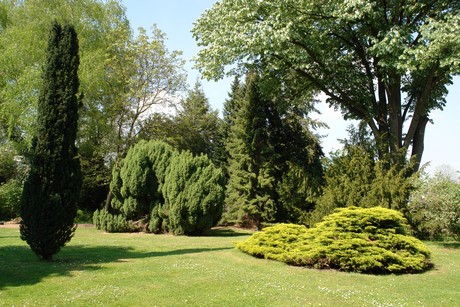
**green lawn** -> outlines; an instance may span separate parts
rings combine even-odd
[[[332,271],[321,271],[288,266],[279,262],[257,259],[242,253],[234,248],[234,242],[245,239],[248,234],[242,231],[224,230],[215,230],[207,237],[176,237],[168,235],[136,234],[107,234],[92,228],[80,227],[71,242],[49,263],[40,261],[20,239],[18,229],[0,228],[0,306],[61,306],[65,305],[92,306],[106,305],[113,306],[169,306],[188,305],[201,306],[205,305],[232,306],[291,306],[295,305],[358,306],[454,306],[460,302],[460,244],[428,244],[432,250],[435,269],[423,274],[377,276],[354,274]]]

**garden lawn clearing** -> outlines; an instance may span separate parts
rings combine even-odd
[[[213,229],[208,236],[198,237],[147,234],[143,233],[126,234],[122,233],[108,234],[91,227],[79,227],[72,241],[57,254],[52,262],[41,261],[19,237],[19,229],[0,227],[0,306],[68,305],[83,306],[108,305],[126,306],[181,305],[249,306],[302,305],[379,306],[400,305],[452,306],[460,302],[460,243],[429,243],[435,268],[422,274],[391,275],[376,276],[327,270],[317,270],[290,266],[277,261],[254,258],[235,249],[235,243],[247,239],[251,232],[234,229]]]

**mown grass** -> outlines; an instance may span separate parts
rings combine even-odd
[[[283,306],[306,305],[347,306],[401,306],[453,306],[460,302],[460,247],[458,243],[446,244],[429,243],[436,267],[429,272],[413,275],[389,275],[377,276],[314,270],[288,266],[280,262],[253,258],[235,249],[234,242],[246,239],[248,232],[231,230],[214,230],[206,237],[176,237],[168,235],[134,234],[107,234],[92,228],[80,227],[71,242],[56,256],[53,262],[41,262],[20,239],[18,229],[0,229],[0,306],[64,306],[68,305],[83,306],[177,306],[182,305],[205,306]]]

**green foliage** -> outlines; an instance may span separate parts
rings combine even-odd
[[[0,21],[0,66],[2,70],[0,77],[0,94],[2,101],[0,108],[0,121],[3,129],[20,149],[20,154],[29,149],[35,132],[35,119],[37,112],[37,106],[41,84],[42,67],[46,57],[45,53],[49,29],[53,20],[63,23],[71,23],[79,34],[80,56],[79,76],[81,81],[80,89],[84,94],[82,100],[80,136],[84,138],[85,143],[88,139],[95,140],[107,132],[101,122],[106,121],[107,117],[102,119],[98,114],[107,110],[103,101],[108,98],[105,74],[105,67],[104,55],[108,46],[114,42],[109,39],[110,29],[123,25],[127,25],[124,9],[118,1],[83,0],[77,0],[70,3],[63,1],[2,1],[0,12],[0,20],[5,13],[5,19]]]
[[[260,77],[254,72],[246,77],[246,91],[244,97],[239,103],[239,109],[232,119],[234,123],[230,128],[230,138],[226,148],[230,154],[228,171],[230,176],[227,188],[227,196],[226,203],[228,207],[227,212],[234,213],[232,218],[245,227],[254,225],[260,228],[262,222],[273,221],[275,213],[274,198],[269,196],[273,190],[273,179],[271,175],[268,160],[270,155],[266,122],[265,109],[267,101],[262,99],[259,89],[259,83]]]
[[[93,219],[92,218],[93,216],[93,212],[84,211],[78,208],[75,219],[75,223],[82,224],[92,223]]]
[[[261,258],[271,259],[279,261],[285,261],[285,256],[286,252],[292,249],[292,245],[299,241],[301,236],[304,236],[307,231],[306,226],[302,225],[281,223],[273,226],[266,227],[261,231],[254,233],[251,237],[244,241],[237,243],[237,248],[248,254]]]
[[[416,160],[415,171],[422,158],[425,128],[429,121],[430,111],[444,108],[447,88],[453,76],[459,73],[460,39],[458,35],[460,5],[458,1],[404,1],[374,1],[362,0],[346,1],[288,0],[284,1],[258,0],[237,1],[225,0],[216,3],[199,18],[192,31],[201,48],[197,58],[197,64],[205,78],[220,79],[226,72],[226,67],[232,67],[230,73],[240,73],[261,65],[264,71],[286,76],[294,72],[298,76],[287,83],[287,87],[300,84],[307,88],[313,87],[327,95],[329,104],[341,110],[345,118],[351,118],[364,121],[371,131],[379,149],[378,154],[381,160],[386,155],[397,154],[399,150],[412,148],[411,156]]]
[[[144,28],[138,28],[138,34],[135,38],[130,28],[124,27],[118,27],[109,32],[111,43],[106,50],[104,62],[106,75],[102,77],[107,83],[108,96],[101,114],[104,119],[111,118],[107,122],[110,126],[108,137],[112,143],[111,149],[115,151],[118,158],[124,157],[128,149],[137,142],[137,136],[146,126],[142,123],[151,117],[151,111],[155,105],[164,106],[174,105],[178,94],[185,89],[186,75],[183,68],[184,62],[181,58],[181,51],[168,51],[165,44],[166,36],[157,26],[153,25],[149,34]]]
[[[109,190],[109,186],[111,178],[111,171],[101,153],[95,149],[89,148],[88,143],[80,145],[79,149],[82,175],[83,180],[82,181],[80,200],[78,207],[84,211],[89,211],[94,212],[106,200]]]
[[[224,178],[221,170],[215,167],[211,160],[204,155],[195,157],[189,152],[178,153],[169,145],[161,141],[141,141],[129,150],[125,158],[113,169],[112,180],[110,187],[113,197],[108,208],[96,211],[93,218],[97,228],[112,232],[117,232],[137,230],[148,230],[157,233],[170,231],[176,234],[197,235],[201,234],[215,225],[220,218],[222,211],[222,203],[224,184]]]
[[[16,151],[10,143],[7,142],[0,145],[0,220],[8,220],[19,216],[20,206],[20,199],[22,192],[22,186],[28,170],[22,159],[17,155]]]
[[[80,164],[77,149],[75,145],[77,130],[79,99],[77,95],[79,87],[78,70],[79,63],[77,34],[72,26],[68,25],[64,26],[54,23],[50,32],[47,54],[43,77],[43,84],[40,96],[37,120],[37,128],[32,148],[31,167],[29,175],[24,185],[21,201],[21,238],[26,241],[37,255],[46,260],[51,260],[53,255],[72,238],[75,228],[74,219],[76,214],[81,184]]]
[[[319,159],[323,154],[316,138],[308,131],[304,116],[308,110],[299,106],[292,108],[290,94],[284,90],[280,80],[266,77],[262,78],[258,73],[252,72],[246,76],[246,86],[241,86],[238,81],[234,82],[226,107],[224,125],[228,129],[227,134],[228,170],[229,178],[227,186],[224,222],[237,223],[243,226],[255,226],[260,228],[263,222],[284,221],[299,221],[304,218],[304,213],[312,208],[312,200],[319,189],[322,173],[322,167]],[[263,88],[272,88],[269,96]]]
[[[126,219],[122,214],[112,214],[106,209],[102,209],[100,210],[96,210],[93,215],[93,223],[97,229],[104,230],[108,232],[128,232],[133,230],[131,226]]]
[[[20,202],[22,191],[22,182],[13,179],[6,182],[0,185],[0,220],[8,220],[19,216],[20,208]]]
[[[27,154],[32,138],[35,133],[35,120],[40,82],[41,68],[45,58],[46,34],[52,20],[72,22],[79,35],[80,45],[80,65],[79,69],[80,89],[82,93],[78,139],[78,144],[86,149],[82,154],[82,168],[84,180],[81,193],[82,200],[78,207],[87,210],[94,210],[107,196],[111,176],[104,162],[111,166],[113,161],[106,161],[113,157],[118,160],[125,156],[129,147],[137,141],[137,137],[143,128],[143,123],[149,116],[152,104],[167,104],[176,100],[177,93],[184,89],[186,77],[183,68],[184,61],[180,57],[180,52],[167,50],[165,43],[166,35],[153,25],[151,34],[141,28],[134,36],[125,14],[125,9],[120,1],[86,0],[76,0],[70,4],[66,1],[3,1],[0,6],[0,84],[0,132],[13,141],[20,150],[21,155]]]
[[[13,148],[8,144],[4,144],[0,145],[0,184],[2,184],[15,177],[15,173],[17,172],[17,163],[15,160],[15,152]]]
[[[310,214],[309,223],[311,225],[319,221],[325,216],[329,214],[336,208],[353,206],[364,207],[368,207],[383,206],[387,208],[399,210],[403,212],[409,220],[411,219],[406,209],[408,199],[413,187],[413,181],[417,175],[407,176],[410,171],[412,164],[409,162],[392,163],[385,159],[376,160],[375,156],[365,146],[361,145],[346,145],[343,151],[332,154],[330,159],[326,161],[324,177],[325,177],[325,185],[323,188],[323,192],[314,211]]]
[[[113,169],[110,187],[112,197],[109,208],[106,209],[102,215],[99,211],[99,217],[94,219],[98,221],[98,228],[108,231],[126,231],[125,223],[143,219],[150,214],[152,209],[163,202],[163,198],[161,189],[165,179],[167,169],[174,151],[170,146],[163,142],[159,141],[141,141],[131,148],[124,159],[119,162]],[[118,223],[121,227],[117,228],[111,224],[121,221],[121,216],[125,221]],[[104,218],[110,219],[107,221],[103,221]]]
[[[215,157],[214,144],[218,142],[218,128],[220,123],[218,113],[217,111],[212,110],[199,82],[197,82],[194,88],[188,92],[186,99],[181,104],[181,108],[176,118],[178,129],[181,135],[179,140],[177,148],[181,150],[188,150],[195,155],[205,154],[212,159]]]
[[[412,273],[423,272],[431,267],[429,250],[421,241],[408,235],[408,224],[400,212],[380,207],[368,208],[349,207],[349,208],[338,209],[312,228],[289,224],[281,224],[266,228],[245,241],[238,243],[236,247],[251,255],[285,262],[292,265],[305,266],[323,269],[329,268],[352,272],[379,274],[386,273]]]
[[[171,160],[162,190],[165,200],[164,210],[167,211],[169,228],[175,234],[196,235],[200,235],[215,226],[221,217],[224,197],[224,177],[222,171],[214,166],[211,160],[206,155],[194,156],[189,152],[183,152],[174,156]]]
[[[443,239],[453,237],[459,240],[460,236],[460,183],[438,173],[433,178],[423,178],[417,181],[416,189],[411,195],[408,207],[409,213],[412,217],[416,226],[415,231],[417,236],[424,239]]]
[[[158,113],[143,122],[139,137],[145,139],[161,140],[171,145],[179,150],[187,150],[191,152],[195,155],[205,154],[218,166],[222,165],[223,155],[222,151],[224,147],[220,133],[221,120],[218,115],[218,112],[210,107],[208,99],[203,91],[200,83],[196,82],[194,88],[188,91],[186,98],[181,101],[177,109],[177,115],[170,115]]]

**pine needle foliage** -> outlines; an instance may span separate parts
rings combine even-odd
[[[75,144],[78,121],[78,110],[80,102],[78,94],[79,85],[78,72],[79,61],[77,33],[71,25],[62,26],[55,22],[51,27],[43,76],[43,83],[39,99],[36,132],[31,151],[31,167],[29,175],[25,183],[21,200],[21,238],[27,242],[35,253],[44,260],[51,260],[53,255],[72,238],[76,227],[74,220],[76,215],[81,183],[81,173],[77,150]]]
[[[282,261],[292,265],[309,267],[321,269],[335,269],[352,272],[375,274],[384,274],[393,273],[397,274],[422,272],[432,267],[430,260],[430,251],[420,240],[408,235],[408,225],[402,214],[397,211],[380,207],[368,208],[349,207],[338,209],[312,228],[291,224],[280,224],[266,228],[261,232],[256,233],[245,241],[238,243],[236,247],[244,252],[258,257]]]
[[[292,94],[286,92],[281,81],[263,76],[256,72],[250,72],[246,77],[245,84],[241,85],[236,78],[232,85],[232,90],[224,108],[224,128],[227,129],[225,137],[228,157],[228,181],[226,195],[226,206],[222,222],[248,227],[256,226],[259,230],[266,222],[301,222],[314,207],[314,197],[318,194],[322,176],[322,167],[320,160],[323,154],[316,137],[309,132],[307,120],[308,108],[305,100],[302,105],[293,106]]]
[[[262,99],[259,86],[260,77],[255,73],[250,73],[246,78],[246,89],[244,97],[240,104],[240,108],[232,119],[234,123],[230,128],[230,138],[226,148],[230,155],[228,172],[230,176],[227,188],[227,209],[228,215],[233,222],[237,222],[243,226],[256,226],[259,230],[263,222],[274,221],[275,213],[275,203],[270,194],[274,189],[271,173],[268,163],[271,153],[268,141],[268,134],[265,113],[265,105],[266,101]]]
[[[325,182],[322,195],[318,198],[316,209],[310,214],[309,221],[310,226],[317,223],[325,216],[333,212],[335,208],[355,206],[368,208],[378,206],[401,211],[413,226],[413,221],[407,210],[407,205],[414,181],[419,174],[407,175],[412,173],[413,162],[404,160],[404,152],[400,152],[401,159],[397,162],[389,162],[389,159],[377,159],[364,145],[346,145],[343,151],[336,152],[327,160],[324,174]]]

